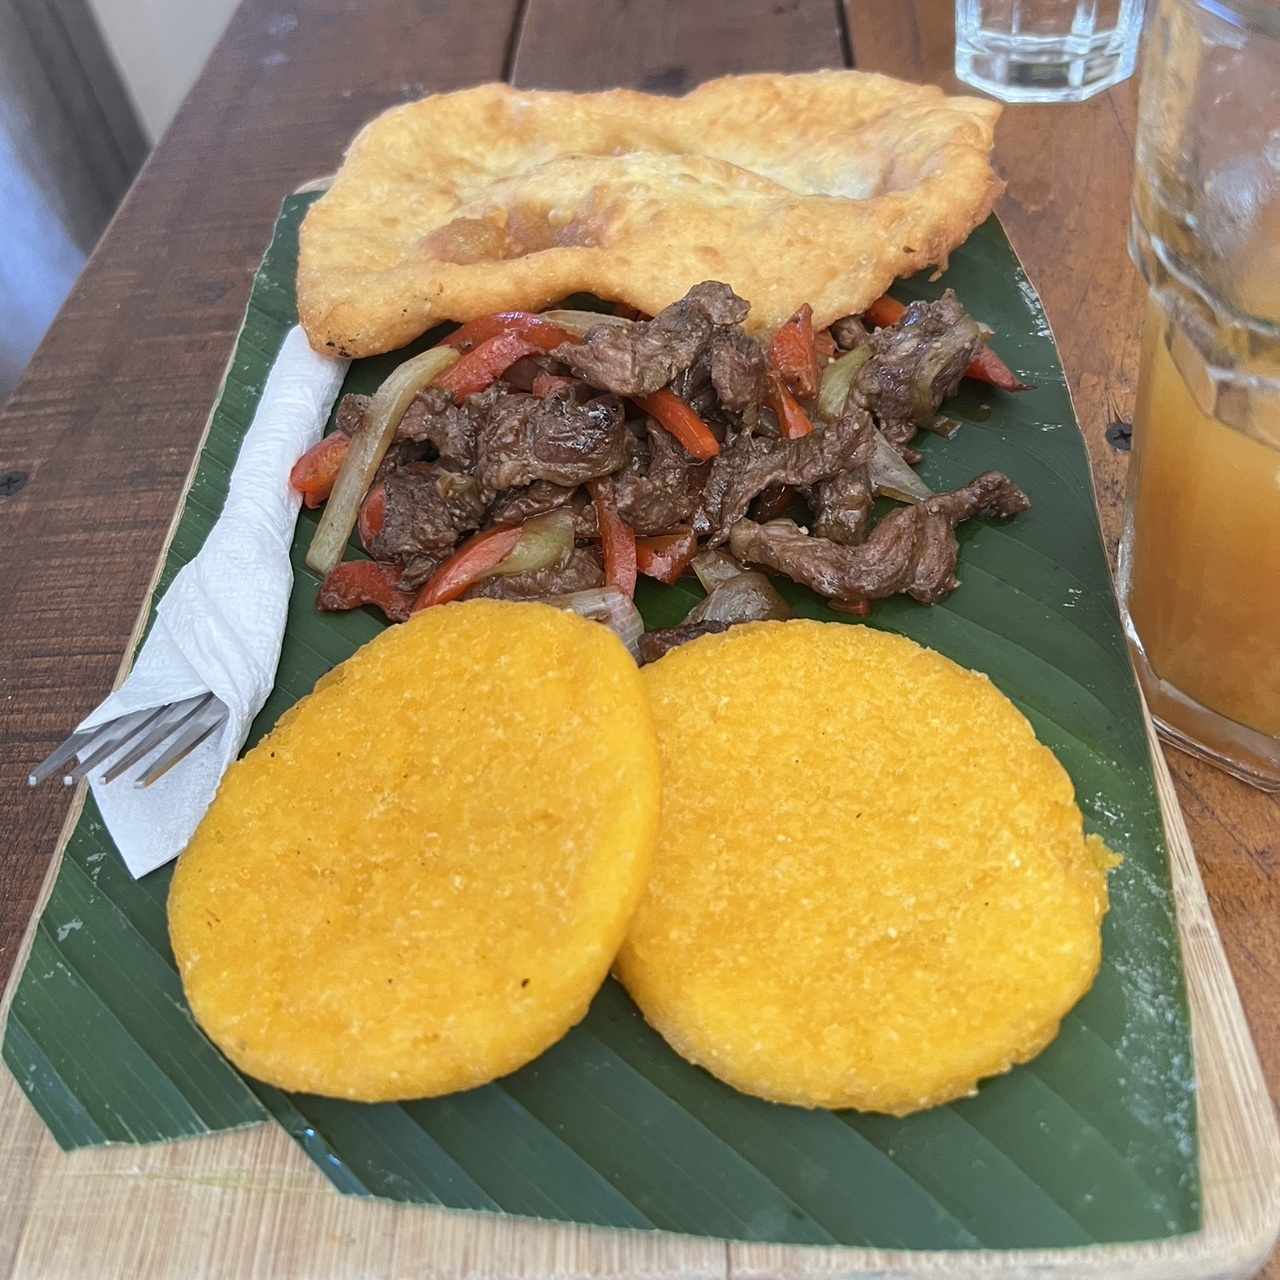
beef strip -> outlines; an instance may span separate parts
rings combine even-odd
[[[907,420],[892,420],[884,422],[880,432],[887,441],[909,465],[916,465],[923,456],[920,452],[910,447],[910,441],[914,439],[918,429],[915,423]]]
[[[559,485],[545,480],[538,480],[524,487],[511,489],[499,494],[494,500],[489,510],[486,524],[521,523],[527,519],[559,508],[570,502],[577,490],[576,486]]]
[[[669,388],[677,397],[685,401],[708,426],[719,442],[743,429],[753,433],[758,420],[764,373],[763,354],[753,340],[735,330],[715,331],[706,348],[693,364],[672,378]],[[758,370],[753,368],[756,357],[760,361]]]
[[[392,441],[375,474],[373,485],[380,483],[394,470],[409,463],[427,460],[432,447],[428,444],[396,438]],[[343,397],[339,403],[335,420],[335,427],[353,436],[363,428],[371,397],[352,393]]]
[[[847,546],[857,545],[865,540],[868,530],[873,500],[873,493],[865,462],[813,486],[810,495],[814,513],[813,530],[816,536]]]
[[[1023,492],[1000,472],[986,472],[958,490],[935,495],[919,505],[897,509],[883,519],[860,546],[850,547],[808,534],[791,520],[778,520],[765,525],[742,519],[733,527],[730,545],[734,557],[778,571],[828,598],[844,601],[863,601],[903,592],[928,605],[944,597],[958,585],[955,572],[958,547],[954,534],[955,525],[978,514],[1008,519],[1031,505]]]
[[[475,463],[475,423],[471,414],[466,408],[455,406],[452,396],[438,388],[429,387],[418,393],[405,411],[388,454],[396,465],[424,459],[430,450],[432,458],[456,469],[470,469]],[[371,397],[349,393],[339,403],[334,425],[352,436],[363,427]]]
[[[753,499],[772,485],[813,486],[852,468],[866,467],[873,441],[873,426],[867,414],[853,405],[835,422],[794,440],[774,439],[740,435],[714,460],[704,491],[704,511],[712,529],[711,546],[723,543],[733,525],[746,514]]]
[[[830,331],[838,347],[844,351],[853,350],[867,342],[870,336],[859,316],[851,315],[837,320],[830,325]]]
[[[468,407],[456,407],[452,395],[437,387],[429,387],[418,393],[407,409],[397,429],[396,441],[428,442],[435,449],[438,460],[444,465],[465,470],[472,469],[476,460],[476,424],[474,412]]]
[[[340,400],[335,418],[335,428],[344,431],[349,435],[354,435],[363,425],[366,413],[372,397],[355,394],[347,394]]]
[[[752,338],[737,329],[722,329],[713,333],[708,348],[708,361],[711,382],[722,407],[735,413],[745,413],[758,404],[764,393],[765,357],[760,345]]]
[[[576,548],[564,564],[524,573],[488,579],[468,591],[463,598],[470,599],[479,597],[513,601],[541,599],[550,596],[574,592],[601,586],[603,582],[603,571],[600,560],[589,549]]]
[[[734,624],[720,621],[704,621],[696,623],[686,623],[673,627],[647,632],[640,637],[639,645],[642,664],[656,661],[676,647],[704,635],[722,633]]]
[[[706,531],[705,520],[699,520],[703,487],[710,469],[709,464],[696,462],[668,432],[650,419],[645,421],[646,437],[643,441],[633,436],[629,444],[628,465],[615,477],[614,492],[620,517],[639,535],[661,534],[676,527],[693,525],[696,531]]]
[[[480,527],[484,519],[486,505],[476,478],[436,464],[417,462],[400,467],[387,476],[384,484],[386,499],[383,525],[369,549],[374,559],[405,564],[418,555],[438,559],[450,552],[463,534]]]
[[[611,396],[602,396],[579,405],[570,389],[561,389],[542,399],[496,387],[468,401],[468,409],[479,421],[477,447],[479,479],[489,496],[541,480],[568,487],[617,471],[625,462],[626,436],[621,402]]]
[[[443,557],[420,553],[410,556],[404,561],[398,582],[398,588],[403,591],[418,591],[431,577],[441,562]]]
[[[953,394],[982,342],[978,327],[949,289],[938,302],[912,302],[897,324],[877,330],[869,339],[874,354],[855,376],[850,396],[871,411],[889,442],[897,447],[908,445],[920,424],[932,418],[945,397]]]
[[[710,425],[724,425],[719,423],[719,401],[712,379],[708,352],[704,351],[689,367],[676,374],[670,384],[670,391],[693,408],[695,413]]]
[[[529,355],[519,359],[509,366],[502,376],[504,382],[514,389],[527,392],[531,391],[534,382],[540,373],[563,376],[567,371],[561,363],[545,355]]]
[[[739,424],[737,416],[725,409],[720,400],[711,376],[709,347],[694,362],[690,367],[677,374],[669,385],[669,389],[676,396],[687,403],[712,431],[718,441],[723,441],[726,435],[736,430]],[[749,412],[754,416],[755,410],[754,406]]]
[[[593,541],[599,539],[599,527],[595,506],[587,490],[579,488],[570,501],[574,514],[574,538],[579,541]]]
[[[465,411],[454,407],[452,398],[430,387],[411,402],[375,474],[373,484],[381,483],[393,472],[410,464],[438,459],[450,466],[464,470],[474,466],[474,427]],[[335,423],[336,427],[352,435],[363,429],[371,397],[348,393],[339,403]]]
[[[433,450],[431,445],[426,442],[401,441],[393,439],[377,469],[371,487],[383,482],[393,472],[409,464],[430,461]]]
[[[545,480],[538,480],[525,487],[506,491],[495,498],[489,510],[485,524],[510,523],[521,523],[527,519],[567,505],[573,510],[575,539],[589,541],[598,537],[598,527],[594,507],[588,494],[580,487],[557,485]]]
[[[750,516],[759,522],[765,522],[788,515],[797,499],[797,491],[788,485],[775,484],[768,487],[754,500],[749,509]]]
[[[710,280],[694,286],[683,299],[665,308],[652,320],[622,325],[600,324],[590,329],[581,343],[562,344],[552,354],[593,385],[624,396],[646,395],[665,386],[678,374],[691,367],[702,354],[716,329],[740,324],[748,315],[749,305],[724,284]]]

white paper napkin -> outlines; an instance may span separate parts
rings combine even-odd
[[[294,461],[319,438],[349,362],[316,355],[297,326],[287,334],[238,455],[224,508],[199,554],[180,571],[159,604],[156,622],[125,682],[78,726],[89,729],[117,716],[212,691],[229,709],[227,724],[149,788],[139,788],[124,777],[106,785],[91,777],[90,786],[112,837],[133,877],[139,877],[179,855],[212,800],[224,771],[240,750],[252,721],[274,684],[293,576],[288,554],[301,499],[286,481]]]

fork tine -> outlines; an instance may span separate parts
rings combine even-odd
[[[124,748],[137,734],[142,732],[164,712],[164,706],[130,714],[104,726],[102,736],[92,744],[96,749],[77,761],[64,777],[64,784],[68,785],[85,774],[98,763],[107,760],[118,751]]]
[[[110,781],[165,739],[191,717],[213,694],[206,693],[160,708],[159,714],[148,722],[140,740],[135,733],[130,735],[125,756],[117,757],[102,776],[102,780]],[[85,760],[63,777],[68,786],[83,776],[105,757],[100,755],[97,760]]]
[[[67,737],[52,753],[36,766],[28,776],[28,785],[35,786],[52,776],[68,762],[84,752],[93,752],[101,759],[104,748],[111,748],[113,743],[121,743],[130,735],[145,726],[162,708],[128,713],[89,730],[77,730]]]
[[[144,762],[143,766],[135,776],[133,784],[137,787],[147,787],[157,780],[188,755],[207,738],[225,723],[227,716],[226,706],[219,701],[202,707],[197,713],[159,755],[149,762]]]
[[[102,783],[112,782],[146,755],[157,748],[179,730],[204,706],[213,698],[211,692],[165,706],[160,715],[141,738],[135,738],[124,755],[117,755],[100,777]]]
[[[32,769],[28,776],[28,786],[35,787],[53,775],[69,760],[76,756],[81,749],[92,741],[93,736],[101,730],[77,731],[70,735],[43,760]]]
[[[148,786],[189,754],[227,720],[228,708],[209,691],[180,701],[127,713],[92,729],[74,731],[28,774],[28,786],[36,786],[72,762],[72,767],[63,774],[63,783],[70,786],[101,764],[107,766],[101,776],[102,783],[110,783],[140,762],[134,781],[136,786]]]

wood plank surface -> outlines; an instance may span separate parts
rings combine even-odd
[[[755,71],[804,71],[847,65],[841,10],[829,0],[717,0],[707,3],[650,2],[601,3],[597,0],[529,0],[509,79],[519,87],[590,91],[619,87],[677,95],[714,76]]]
[[[618,83],[674,93],[725,70],[798,70],[846,63],[953,86],[951,6],[942,0],[314,0],[305,7],[246,0],[180,114],[145,169],[0,420],[0,470],[18,474],[0,502],[4,730],[0,731],[0,982],[12,962],[68,804],[68,795],[49,789],[28,793],[24,773],[110,685],[245,305],[251,275],[281,197],[305,179],[332,171],[356,127],[387,104],[508,73],[518,84],[587,89]],[[1104,431],[1132,408],[1138,322],[1138,283],[1123,251],[1134,117],[1132,84],[1079,107],[1008,109],[999,134],[997,161],[1010,189],[999,210],[1051,315],[1094,460],[1104,524],[1110,546],[1117,533],[1125,460],[1106,445]],[[483,1271],[509,1231],[485,1252],[450,1225],[423,1256],[425,1213],[359,1205],[356,1213],[308,1171],[300,1152],[272,1129],[151,1152],[114,1151],[99,1156],[126,1179],[133,1169],[133,1195],[156,1208],[178,1187],[187,1209],[135,1234],[98,1222],[104,1252],[97,1274],[383,1274],[452,1269]],[[1171,752],[1180,796],[1274,1095],[1280,1080],[1280,803]],[[0,1231],[0,1273],[74,1275],[84,1270],[69,1223],[92,1216],[103,1169],[45,1150],[52,1144],[10,1111],[0,1112],[0,1144],[10,1143],[64,1183],[67,1168],[85,1171],[60,1199],[42,1201],[33,1187],[1,1190],[27,1207],[21,1237]],[[614,1234],[534,1231],[521,1246],[520,1274],[646,1274],[659,1255]],[[326,1227],[323,1260],[288,1235],[289,1211],[311,1201]],[[691,1245],[686,1274],[723,1275],[734,1267],[724,1245]]]

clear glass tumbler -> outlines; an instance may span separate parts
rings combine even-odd
[[[1007,102],[1061,103],[1082,101],[1126,79],[1133,73],[1143,18],[1143,0],[956,0],[956,34],[955,73],[962,81]]]
[[[1280,790],[1280,8],[1270,0],[1155,0],[1145,45],[1130,242],[1133,257],[1149,286],[1118,584],[1128,638],[1141,683],[1159,728],[1167,738],[1267,790]]]

